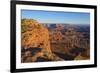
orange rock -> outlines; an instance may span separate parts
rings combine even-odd
[[[22,40],[21,38],[22,47],[26,49],[32,47],[36,47],[43,48],[43,52],[46,52],[47,53],[49,58],[51,57],[51,52],[52,54],[50,47],[49,34],[48,29],[43,26],[41,26],[43,25],[34,20],[27,19],[26,21],[25,19],[23,23],[26,23],[22,25],[27,25],[27,29],[31,29],[31,31],[29,30],[25,31],[27,32],[22,33]]]

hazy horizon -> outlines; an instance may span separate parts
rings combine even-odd
[[[23,18],[30,19],[34,19],[38,21],[40,23],[45,23],[49,24],[53,23],[53,24],[57,23],[70,24],[77,25],[78,24],[85,25],[89,25],[90,23],[90,13],[76,12],[61,12],[51,11],[47,11],[33,10],[21,10],[21,19],[25,19]]]

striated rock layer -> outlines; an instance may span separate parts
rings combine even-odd
[[[52,53],[50,47],[49,34],[48,29],[44,27],[39,23],[35,20],[31,19],[23,19],[22,22],[22,27],[26,27],[24,28],[22,28],[22,39],[21,44],[22,42],[22,48],[26,49],[25,50],[31,47],[31,48],[35,49],[33,48],[37,49],[34,47],[42,48],[42,52],[41,56],[45,54],[45,56],[46,54],[48,58],[51,58],[52,56],[51,57]]]

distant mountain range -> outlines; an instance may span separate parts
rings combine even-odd
[[[42,25],[50,29],[56,28],[56,27],[60,25],[61,26],[65,29],[70,28],[70,27],[75,29],[76,31],[83,32],[81,31],[86,32],[84,31],[89,32],[90,32],[90,25],[88,24],[69,24],[65,23],[67,24],[63,23],[41,23]]]

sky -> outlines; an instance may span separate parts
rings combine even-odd
[[[58,11],[60,12],[53,11],[49,11],[35,10],[21,10],[21,19],[25,18],[28,19],[34,19],[38,21],[40,23],[62,23],[77,24],[84,24],[82,25],[86,24],[90,24],[90,13],[76,12],[62,12]]]

